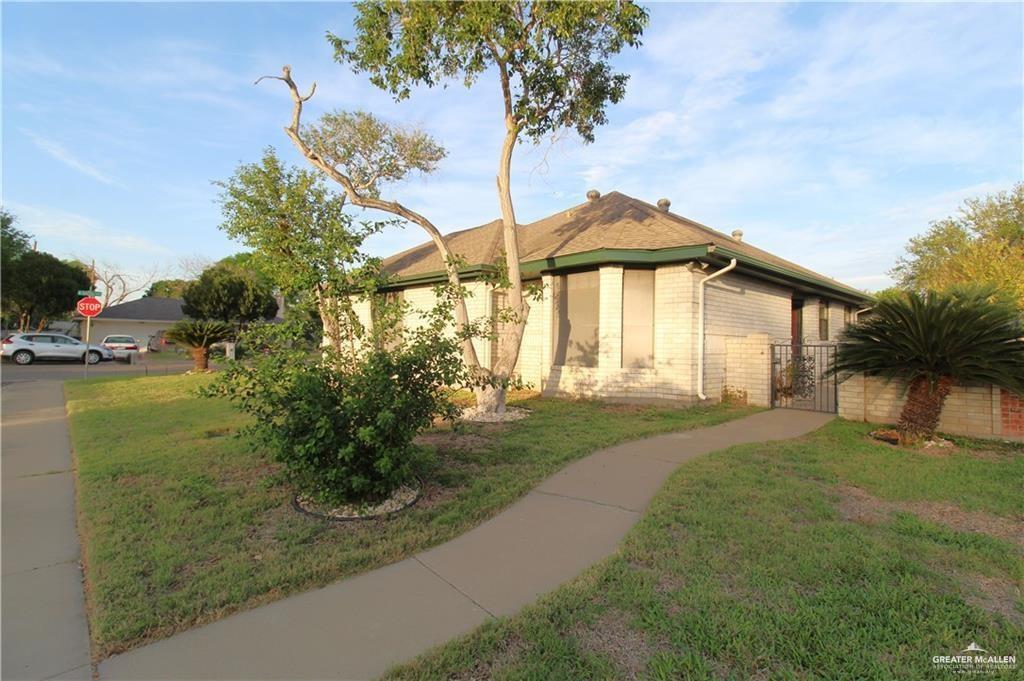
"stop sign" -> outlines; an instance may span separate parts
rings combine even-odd
[[[86,297],[78,301],[76,309],[82,316],[91,318],[96,316],[102,311],[102,305],[99,300],[94,297]]]

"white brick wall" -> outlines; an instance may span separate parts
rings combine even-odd
[[[597,367],[552,367],[554,323],[553,314],[553,275],[542,276],[543,300],[533,301],[516,370],[527,383],[550,394],[616,398],[655,398],[688,402],[696,400],[697,339],[697,298],[699,282],[710,272],[691,264],[676,264],[657,267],[654,279],[654,368],[622,369],[622,266],[600,267],[599,357]],[[707,285],[705,305],[705,392],[711,399],[719,399],[725,386],[745,390],[752,404],[767,404],[769,392],[769,344],[772,339],[789,337],[792,290],[731,272]],[[472,320],[493,314],[490,288],[482,282],[468,282],[468,312]],[[413,309],[405,321],[409,329],[422,322],[418,311],[430,309],[434,301],[432,286],[406,288],[405,299]],[[817,299],[809,299],[805,306],[807,335],[817,336]],[[477,340],[475,344],[482,363],[490,365],[490,342]],[[835,303],[836,324],[841,324],[843,307]]]
[[[1001,407],[1002,391],[989,385],[979,386],[954,386],[944,405],[939,424],[939,431],[975,437],[992,437],[1020,440],[1024,438],[1002,433]],[[905,383],[899,380],[887,381],[883,378],[853,375],[839,385],[839,416],[852,420],[884,424],[896,424],[906,398]]]
[[[758,404],[767,404],[767,397],[761,398],[762,392],[766,397],[770,375],[768,347],[772,339],[790,337],[792,291],[784,287],[764,282],[736,273],[729,273],[706,284],[705,299],[705,364],[704,393],[711,399],[719,399],[725,386],[755,395]],[[755,344],[764,345],[764,355],[754,349]],[[732,343],[732,356],[728,355]]]
[[[654,368],[621,368],[622,300],[622,266],[609,266],[600,269],[600,296],[599,362],[597,367],[551,366],[543,388],[550,394],[564,394],[583,397],[599,397],[615,399],[662,399],[688,402],[694,400],[693,366],[695,361],[694,328],[696,297],[694,285],[695,276],[690,266],[683,264],[658,267],[655,273],[655,293]],[[550,347],[552,328],[547,331],[546,344]]]

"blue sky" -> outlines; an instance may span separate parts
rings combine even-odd
[[[1022,177],[1022,10],[1020,4],[906,4],[653,4],[643,47],[615,60],[631,77],[628,94],[589,146],[570,136],[517,152],[513,188],[520,222],[532,221],[583,201],[587,189],[619,190],[645,200],[672,199],[673,211],[727,232],[740,227],[750,242],[864,289],[882,288],[907,239],[956,209],[964,198],[1007,188]],[[214,180],[228,178],[238,163],[256,160],[268,144],[299,164],[282,131],[291,105],[280,82],[252,83],[290,63],[299,84],[319,83],[306,120],[329,108],[370,109],[391,120],[420,124],[440,140],[450,152],[438,173],[393,186],[387,193],[427,215],[446,232],[480,224],[499,216],[493,180],[502,131],[497,86],[486,77],[469,91],[459,85],[419,93],[399,104],[334,62],[324,32],[351,35],[352,9],[345,4],[3,4],[3,200],[45,251],[115,263],[134,273],[160,268],[173,275],[183,257],[218,258],[241,249],[222,236]],[[424,241],[415,227],[379,234],[368,247],[383,256]]]

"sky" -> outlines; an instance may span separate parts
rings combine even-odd
[[[652,203],[667,196],[674,212],[726,232],[742,228],[748,242],[857,287],[872,291],[892,284],[888,274],[910,238],[926,230],[929,222],[953,214],[965,198],[1004,190],[1022,179],[1024,92],[1022,4],[665,4],[648,4],[651,20],[641,47],[615,57],[614,66],[630,76],[626,98],[608,110],[609,120],[589,146],[570,134],[519,149],[514,159],[513,194],[520,223],[531,222],[584,201],[587,190],[620,191]],[[282,131],[291,113],[287,90],[278,81],[253,82],[289,63],[301,88],[317,81],[317,93],[307,106],[306,121],[333,109],[367,109],[391,121],[422,126],[449,151],[438,172],[386,187],[385,194],[424,214],[446,232],[482,224],[500,216],[494,181],[503,129],[497,81],[487,73],[474,85],[418,90],[400,104],[336,61],[324,33],[352,36],[353,9],[341,3],[64,3],[2,3],[2,203],[47,252],[118,265],[123,271],[177,276],[183,260],[213,260],[245,249],[222,234],[216,181],[229,178],[239,163],[254,162],[269,145],[292,163],[303,164]],[[426,241],[418,227],[390,228],[366,244],[371,254],[384,256]],[[359,212],[361,219],[384,219],[387,215]]]

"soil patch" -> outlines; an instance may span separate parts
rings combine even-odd
[[[1024,624],[1024,615],[1016,605],[1021,597],[1021,590],[1018,584],[1009,579],[982,575],[974,573],[954,573],[950,575],[960,584],[964,598],[970,604],[994,614],[1001,615],[1017,626]]]
[[[503,668],[511,665],[516,662],[526,647],[525,643],[515,634],[502,640],[487,660],[480,660],[471,668],[462,672],[449,677],[449,681],[488,681],[493,678],[495,674]]]
[[[636,679],[641,677],[646,667],[647,660],[651,658],[661,646],[653,646],[643,633],[627,626],[627,617],[618,609],[610,609],[591,625],[578,625],[571,630],[572,636],[577,639],[581,648],[590,652],[598,654],[612,661],[620,672],[620,679]]]
[[[1006,518],[979,511],[966,511],[953,504],[927,501],[899,502],[882,500],[857,487],[840,484],[836,489],[840,496],[838,510],[844,519],[869,524],[877,524],[885,521],[892,512],[899,511],[911,513],[925,520],[946,526],[956,531],[982,533],[1024,547],[1024,520]]]

